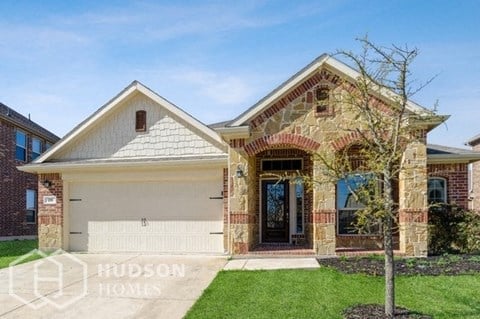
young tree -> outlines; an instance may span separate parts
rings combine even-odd
[[[333,154],[316,154],[333,180],[344,179],[361,208],[357,213],[356,226],[358,232],[370,228],[381,232],[383,236],[383,243],[385,258],[385,313],[388,318],[394,318],[395,302],[394,247],[393,240],[398,212],[398,204],[395,199],[394,190],[398,182],[398,176],[402,169],[402,157],[409,144],[423,137],[415,123],[424,122],[428,116],[435,117],[434,111],[412,112],[410,99],[434,78],[414,88],[415,83],[411,78],[411,65],[418,54],[418,50],[398,46],[384,47],[374,44],[366,38],[359,39],[364,50],[358,55],[348,51],[339,51],[338,55],[350,61],[360,74],[356,79],[349,79],[342,82],[341,93],[337,95],[343,111],[352,114],[352,126],[338,128],[339,132],[346,132],[357,139],[356,144]],[[361,181],[352,177],[351,172],[365,172]]]

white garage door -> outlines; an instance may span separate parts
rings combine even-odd
[[[108,252],[155,252],[178,253],[223,253],[223,203],[221,199],[222,181],[217,179],[201,181],[127,182],[70,182],[69,187],[69,243],[71,251]]]

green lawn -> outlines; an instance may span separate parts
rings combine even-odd
[[[19,257],[25,254],[38,247],[38,243],[37,240],[15,240],[13,241],[0,241],[0,268],[4,268],[9,266],[9,264]],[[39,256],[33,256],[23,261],[24,262],[34,260],[39,258]]]
[[[346,275],[332,269],[323,268],[316,270],[240,271],[221,271],[186,316],[187,319],[204,318],[342,318],[341,313],[343,309],[358,303],[383,303],[383,277],[374,277],[362,275]],[[397,305],[419,312],[431,315],[436,319],[445,318],[480,318],[480,274],[478,275],[446,276],[397,276]]]

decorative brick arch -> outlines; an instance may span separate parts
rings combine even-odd
[[[245,145],[244,149],[246,153],[250,156],[254,155],[271,148],[289,147],[293,147],[309,152],[315,152],[320,146],[320,144],[312,139],[305,137],[301,135],[288,133],[282,133],[278,134],[261,137]]]
[[[330,143],[335,151],[339,151],[343,149],[349,145],[354,144],[359,141],[360,141],[362,137],[361,137],[360,133],[356,132],[351,132],[351,133],[336,139]]]

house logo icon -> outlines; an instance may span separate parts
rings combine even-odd
[[[9,294],[23,303],[34,309],[38,309],[49,304],[59,309],[63,309],[83,298],[87,293],[87,264],[78,258],[62,250],[58,250],[53,253],[48,255],[41,250],[35,249],[18,258],[9,265]],[[18,265],[27,260],[40,256],[39,260],[23,265]]]

